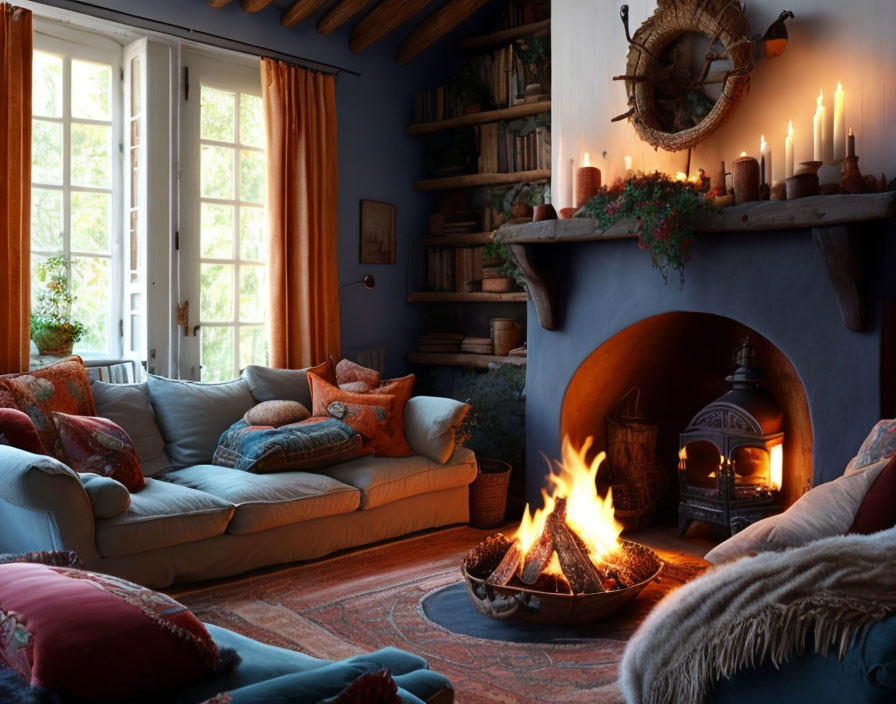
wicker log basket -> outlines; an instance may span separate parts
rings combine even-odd
[[[722,125],[739,103],[749,93],[750,75],[753,68],[753,46],[749,36],[749,25],[738,0],[658,0],[658,9],[644,22],[630,39],[625,75],[613,79],[625,81],[630,111],[613,119],[629,118],[641,138],[653,146],[669,151],[678,151],[690,148],[705,139]],[[685,34],[700,34],[710,39],[710,49],[718,40],[724,47],[732,64],[722,82],[721,95],[707,115],[695,126],[672,133],[662,126],[657,114],[655,87],[666,69],[660,58],[673,43]],[[623,6],[622,18],[628,36],[628,8]]]
[[[506,510],[508,489],[512,467],[507,463],[500,460],[488,458],[477,458],[479,471],[475,480],[470,486],[469,502],[470,510],[470,523],[473,527],[482,529],[496,527],[503,523]]]

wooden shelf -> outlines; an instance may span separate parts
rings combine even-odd
[[[435,133],[451,129],[520,118],[552,111],[550,100],[532,103],[520,104],[507,108],[468,114],[454,118],[434,122],[416,123],[408,126],[405,133],[409,136],[417,136]]]
[[[523,356],[504,356],[463,353],[442,353],[410,352],[408,356],[408,362],[413,364],[451,366],[459,366],[479,368],[487,368],[492,364],[510,364],[525,367],[527,358]]]
[[[447,235],[422,238],[419,243],[423,246],[473,246],[484,245],[493,241],[493,232],[480,232],[476,233],[451,234]]]
[[[463,49],[472,49],[502,44],[525,36],[545,34],[550,31],[550,19],[542,21],[496,31],[488,34],[472,36],[462,39],[459,43],[459,47]]]
[[[526,302],[527,298],[525,291],[503,293],[481,292],[455,292],[434,291],[430,292],[411,292],[408,297],[408,303],[499,303],[503,302],[512,303],[521,303]]]
[[[540,181],[550,178],[551,173],[550,169],[505,173],[491,173],[469,174],[443,178],[420,180],[414,182],[413,187],[418,190],[425,191],[446,190],[460,188],[470,188],[482,186],[510,184]]]

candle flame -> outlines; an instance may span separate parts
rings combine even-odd
[[[850,127],[848,132],[848,136],[852,137],[853,136],[854,136],[853,128],[851,127]]]
[[[687,175],[683,172],[680,171],[676,173],[675,181],[681,181],[683,182],[687,180]]]
[[[583,166],[585,167],[589,167],[591,166],[590,161],[590,156],[588,152],[586,152],[584,156],[583,162]]]
[[[625,169],[627,170],[631,170],[632,168],[633,161],[631,156],[627,155],[625,156],[624,157],[624,161]]]
[[[788,136],[792,138],[794,135],[794,130],[792,122],[792,120],[789,120],[788,125]]]
[[[839,80],[838,82],[836,92],[837,93],[842,93],[843,91],[843,87],[841,82]]]
[[[823,89],[820,89],[819,95],[817,99],[817,108],[823,108]]]
[[[742,157],[746,157],[747,155],[745,151],[742,151],[741,155],[740,156]]]
[[[761,147],[763,147],[767,144],[765,139],[763,134],[762,136],[761,134],[760,143],[761,141]]]

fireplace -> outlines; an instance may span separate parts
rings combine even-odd
[[[838,477],[880,413],[882,386],[881,350],[890,338],[879,300],[871,296],[862,333],[848,329],[827,269],[809,229],[707,234],[696,239],[683,288],[665,283],[650,266],[649,259],[630,239],[563,240],[527,245],[528,265],[551,288],[555,303],[553,329],[541,327],[535,304],[529,302],[527,385],[527,500],[537,505],[545,476],[542,456],[557,457],[565,434],[576,443],[593,434],[596,450],[606,448],[605,415],[631,386],[641,386],[646,415],[661,428],[657,451],[675,480],[680,436],[699,409],[729,390],[724,377],[731,372],[731,352],[744,337],[750,337],[767,376],[767,386],[783,410],[783,475],[779,498],[782,509],[792,503],[810,486]],[[862,286],[889,295],[883,271],[892,271],[896,255],[886,224],[864,225],[861,234],[870,254]]]
[[[774,396],[760,386],[766,377],[756,365],[754,348],[747,337],[738,351],[735,371],[726,380],[732,388],[698,412],[681,435],[678,469],[680,491],[678,535],[682,536],[692,521],[697,520],[717,526],[728,536],[756,521],[779,511],[778,496],[783,480],[783,413]]]

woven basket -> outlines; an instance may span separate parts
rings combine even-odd
[[[512,467],[505,462],[499,460],[486,458],[477,458],[479,471],[475,480],[470,486],[469,500],[470,514],[470,524],[476,528],[492,528],[501,524],[504,520],[506,509],[508,488]]]
[[[649,474],[655,460],[655,454],[658,432],[658,426],[648,423],[639,412],[640,387],[633,387],[606,414],[607,454],[610,465],[631,483],[645,483],[649,481]]]

